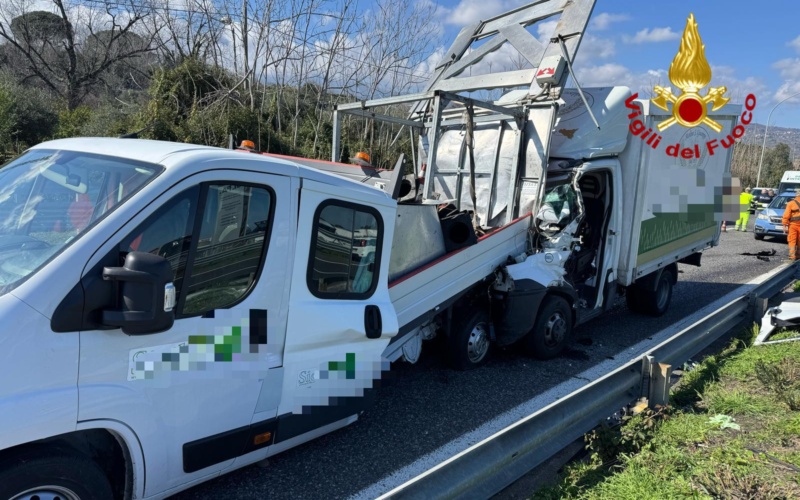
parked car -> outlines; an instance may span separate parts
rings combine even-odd
[[[796,192],[788,191],[776,196],[769,204],[766,208],[758,213],[754,226],[754,238],[761,241],[766,236],[772,236],[785,238],[785,234],[782,227],[782,219],[784,211],[788,202],[795,198]]]
[[[772,188],[760,187],[756,187],[751,190],[751,194],[753,197],[751,202],[750,213],[755,213],[766,208],[775,196],[769,196],[768,191]]]

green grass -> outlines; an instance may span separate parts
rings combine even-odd
[[[800,336],[797,331],[789,330],[782,330],[777,333],[771,335],[768,339],[768,341],[785,339],[796,338]]]
[[[800,342],[751,347],[755,330],[749,329],[741,333],[724,351],[707,358],[696,368],[685,373],[680,384],[672,392],[672,409],[657,413],[657,417],[631,418],[617,432],[619,436],[644,436],[648,441],[637,443],[636,452],[623,451],[619,440],[604,436],[603,444],[612,448],[598,452],[598,440],[590,448],[596,452],[585,459],[566,466],[557,485],[533,492],[533,499],[607,499],[736,498],[800,498],[800,411],[793,411],[780,394],[756,375],[756,365],[780,368],[784,385],[800,384],[800,369]]]

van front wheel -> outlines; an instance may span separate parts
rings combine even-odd
[[[44,453],[18,455],[0,464],[0,498],[15,500],[56,499],[69,500],[106,500],[114,497],[112,488],[105,474],[95,462],[79,456],[49,456]]]
[[[540,308],[533,328],[528,334],[525,341],[528,352],[539,359],[550,359],[560,354],[572,338],[572,314],[569,303],[561,297],[552,295],[545,298]]]

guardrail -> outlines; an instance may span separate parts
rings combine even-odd
[[[742,295],[674,335],[637,358],[482,441],[415,478],[383,495],[378,499],[429,499],[488,498],[512,483],[625,406],[631,404],[650,389],[647,368],[655,361],[675,366],[683,363],[749,317],[760,320],[766,302],[764,299],[775,295],[794,278],[797,267],[788,263],[765,275],[762,282],[741,287]]]

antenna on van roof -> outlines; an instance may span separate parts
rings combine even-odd
[[[137,131],[126,134],[121,135],[117,138],[126,139],[135,139],[139,138],[139,134],[153,127],[157,122],[157,120],[155,120],[143,128]]]

